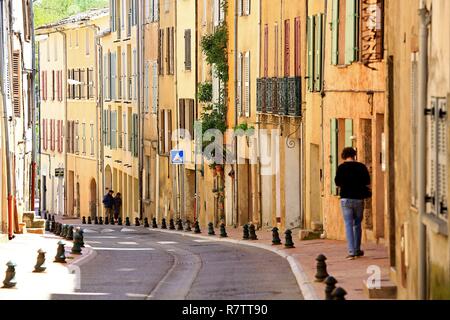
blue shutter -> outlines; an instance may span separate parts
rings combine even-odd
[[[339,51],[338,53],[339,31],[339,1],[341,0],[331,0],[333,1],[332,6],[332,16],[331,29],[332,27],[331,35],[332,39],[331,46],[331,61],[332,65],[337,65],[338,63],[338,59]]]
[[[338,120],[336,119],[331,119],[330,124],[330,176],[331,194],[333,195],[337,195],[337,188],[334,180],[337,172],[338,158]]]
[[[350,64],[357,60],[357,50],[358,52],[357,43],[357,32],[359,16],[358,12],[359,4],[358,6],[359,0],[346,0],[346,25],[345,46],[346,50],[345,55],[345,63]]]
[[[322,83],[323,55],[322,53],[323,49],[323,19],[324,15],[319,13],[316,17],[316,24],[315,47],[315,72],[314,87],[315,91],[322,91]]]
[[[308,91],[312,92],[314,89],[314,52],[315,52],[314,48],[315,42],[314,43],[315,35],[315,16],[309,16],[308,19],[307,26],[308,49],[307,47],[308,57],[307,71],[308,85]]]

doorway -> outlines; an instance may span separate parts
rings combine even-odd
[[[94,178],[92,178],[90,185],[90,203],[89,201],[90,214],[91,218],[95,218],[97,215],[97,187],[96,182]]]

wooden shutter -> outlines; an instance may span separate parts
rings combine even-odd
[[[357,43],[357,32],[359,16],[358,12],[359,4],[358,6],[359,0],[346,0],[346,25],[345,46],[346,50],[345,55],[345,63],[350,64],[357,60],[357,50],[358,52]]]
[[[167,142],[167,148],[166,152],[169,153],[172,148],[172,110],[168,109],[170,110],[166,110],[167,112],[167,124],[168,122],[167,129],[167,138],[166,144]]]
[[[245,99],[244,97],[245,103],[245,116],[248,117],[250,116],[250,112],[251,94],[250,82],[251,70],[250,61],[251,63],[250,56],[250,52],[246,52],[244,66],[245,64],[244,75],[245,80],[244,87],[244,91]]]
[[[110,134],[110,138],[111,144],[110,142],[111,149],[116,149],[117,147],[117,112],[115,111],[111,111],[110,118],[110,129],[111,127]]]
[[[284,26],[285,27],[284,42],[284,71],[285,77],[289,77],[290,73],[290,21],[291,20],[287,19]]]
[[[243,1],[246,1],[244,0],[237,0],[238,4],[237,10],[238,14],[238,16],[242,16],[243,14]]]
[[[70,153],[72,152],[71,147],[71,122],[69,121],[67,121],[66,128],[67,131],[66,136],[66,144],[67,152]]]
[[[179,129],[186,129],[185,118],[186,100],[184,99],[179,99]]]
[[[40,99],[43,100],[44,100],[44,92],[43,94],[44,88],[44,71],[41,71],[40,80]]]
[[[238,59],[236,64],[237,68],[237,90],[236,101],[238,113],[239,118],[242,114],[242,63],[243,57],[242,53],[238,53]]]
[[[155,61],[152,66],[152,109],[153,113],[157,113],[158,97],[158,65]]]
[[[150,91],[149,84],[149,61],[147,61],[145,62],[144,75],[144,111],[147,112],[149,111],[149,95]]]
[[[75,121],[71,121],[71,127],[72,131],[71,138],[71,146],[72,144],[71,149],[73,154],[74,153],[76,152],[75,147],[75,140],[76,138],[75,133],[76,135]]]
[[[48,120],[44,119],[42,121],[42,146],[44,150],[47,150],[47,121]]]
[[[138,73],[137,68],[138,61],[137,60],[137,52],[135,48],[133,51],[133,76],[132,74],[133,80],[133,100],[136,100],[137,98],[137,86],[138,88],[137,77]]]
[[[243,8],[244,14],[248,16],[249,14],[250,16],[250,4],[251,6],[250,0],[243,0],[244,4],[243,2]]]
[[[383,59],[384,47],[383,43],[384,39],[384,0],[373,0],[371,1],[362,1],[360,10],[361,14],[360,21],[360,35],[361,61],[366,64],[373,62],[378,61]]]
[[[16,117],[20,117],[21,113],[22,102],[21,85],[21,56],[20,51],[14,51],[12,57],[12,74],[13,72],[12,81],[13,100],[14,116]]]
[[[352,138],[353,134],[353,119],[345,119],[345,147],[353,147],[353,142]]]
[[[336,175],[338,163],[338,120],[336,119],[331,119],[330,122],[330,176],[331,194],[333,195],[337,195],[337,188],[334,180]]]
[[[170,67],[169,74],[174,75],[174,27],[171,27],[170,32],[170,39],[171,37],[170,46],[170,55],[169,59],[170,63]]]
[[[300,17],[296,17],[294,21],[294,70],[295,76],[300,77],[301,75],[301,28]]]
[[[436,142],[437,142],[438,128],[436,120],[436,114],[438,109],[438,105],[437,100],[433,97],[431,104],[431,109],[434,110],[434,114],[426,117],[427,127],[427,156],[426,154],[427,163],[426,168],[427,166],[426,193],[428,198],[431,200],[427,202],[427,213],[437,214],[437,178],[436,180],[437,172],[437,154],[438,154]]]
[[[191,140],[195,139],[194,138],[194,122],[196,118],[195,111],[195,100],[193,99],[189,99],[188,101],[189,103],[188,104],[187,121],[186,119],[187,125],[187,129],[191,137]]]
[[[437,116],[437,130],[438,134],[436,146],[437,146],[437,191],[437,198],[438,212],[440,217],[448,220],[448,159],[449,161],[448,154],[448,103],[445,98],[439,100]]]
[[[337,65],[339,60],[338,57],[339,51],[338,53],[339,43],[339,22],[340,24],[339,17],[339,1],[341,0],[332,0],[332,7],[331,38],[331,61],[332,65]]]
[[[268,78],[268,62],[269,44],[269,28],[267,24],[266,24],[264,28],[264,77]]]
[[[275,24],[274,29],[274,49],[275,47],[274,54],[274,76],[277,77],[278,77],[279,63],[278,64],[279,55],[279,51],[278,32],[278,26],[279,25]]]
[[[55,99],[55,86],[56,82],[55,79],[55,72],[53,69],[51,72],[52,81],[51,79],[52,83],[52,88],[51,92],[52,96],[51,100],[54,101]]]
[[[316,41],[315,52],[316,50],[315,57],[315,82],[314,86],[316,91],[321,91],[322,87],[322,78],[323,56],[322,52],[323,48],[322,46],[323,42],[323,20],[324,14],[319,14],[316,18]]]
[[[308,46],[307,53],[308,51],[308,66],[307,71],[308,85],[308,89],[310,92],[314,91],[314,67],[315,63],[314,59],[315,45],[314,38],[315,40],[315,16],[309,16],[308,19],[308,26],[307,30]]]
[[[153,17],[154,21],[159,21],[159,0],[154,0],[154,4],[153,8],[154,10]]]
[[[185,30],[185,70],[190,71],[191,69],[191,30],[189,29],[187,30]]]
[[[107,144],[107,110],[103,110],[102,125],[103,141],[103,145],[106,146]]]
[[[160,152],[161,154],[165,154],[166,152],[165,145],[166,147],[165,140],[166,135],[165,133],[166,129],[165,114],[166,116],[165,110],[160,110],[159,115],[159,134],[160,148]]]
[[[56,148],[59,153],[60,151],[60,137],[61,139],[60,132],[60,120],[55,120],[57,121],[56,128]]]

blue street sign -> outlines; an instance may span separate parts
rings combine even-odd
[[[184,151],[182,150],[171,150],[171,164],[176,165],[183,165],[184,163]]]

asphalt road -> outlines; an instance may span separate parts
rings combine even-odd
[[[84,225],[84,241],[95,250],[95,256],[80,266],[80,289],[72,294],[56,294],[51,297],[56,300],[66,299],[87,300],[98,299],[107,300],[122,299],[159,300],[163,299],[218,300],[234,299],[239,300],[299,300],[303,298],[287,261],[274,253],[263,249],[221,242],[216,242],[149,230],[142,227],[131,227],[96,225]]]

